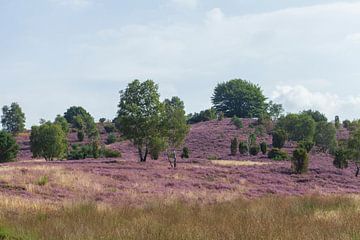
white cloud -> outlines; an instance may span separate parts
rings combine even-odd
[[[179,7],[191,9],[193,9],[197,8],[199,1],[200,0],[171,0],[172,3]]]
[[[351,119],[355,117],[354,113],[360,112],[360,96],[351,96],[341,97],[337,94],[326,92],[318,92],[312,91],[308,89],[301,85],[297,85],[295,86],[277,86],[272,95],[271,99],[279,103],[283,104],[284,108],[289,112],[298,112],[304,110],[310,109],[317,110],[324,113],[329,119],[333,119],[335,115],[340,115],[342,117]]]
[[[51,1],[64,6],[67,6],[75,8],[80,8],[89,6],[91,4],[91,0],[51,0]]]

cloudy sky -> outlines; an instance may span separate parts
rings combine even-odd
[[[127,83],[134,79],[152,79],[159,84],[162,98],[176,95],[183,99],[188,112],[198,111],[211,106],[210,98],[217,83],[236,78],[246,79],[261,85],[266,96],[284,105],[287,112],[296,112],[306,108],[318,109],[332,118],[337,113],[343,118],[360,118],[360,1],[302,0],[225,0],[82,0],[0,0],[0,106],[19,101],[27,116],[27,126],[38,123],[40,118],[51,119],[73,105],[82,105],[97,119],[101,117],[114,118],[119,100],[118,91],[125,88]]]

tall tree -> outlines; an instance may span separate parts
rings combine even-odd
[[[152,139],[158,135],[159,129],[161,129],[161,113],[162,105],[159,99],[158,86],[151,80],[147,80],[141,83],[139,80],[135,80],[129,84],[125,90],[120,91],[120,100],[118,114],[116,120],[119,131],[137,147],[139,156],[141,162],[145,162],[149,151],[149,147]]]
[[[266,108],[265,97],[262,92],[261,88],[257,85],[245,80],[239,79],[234,79],[227,82],[219,83],[215,88],[214,93],[212,97],[212,102],[215,109],[219,112],[223,112],[226,117],[230,117],[237,116],[243,118],[254,117],[258,117],[265,112]]]
[[[12,161],[16,158],[18,151],[18,146],[14,137],[9,133],[4,131],[0,131],[0,162],[8,162]]]
[[[1,121],[4,130],[13,134],[17,134],[25,130],[25,114],[23,113],[21,108],[18,103],[12,103],[10,107],[6,105],[2,108],[3,116],[2,114]]]

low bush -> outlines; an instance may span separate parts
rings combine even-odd
[[[311,151],[314,146],[314,142],[313,141],[305,140],[304,141],[300,141],[298,145],[298,147],[305,149],[307,152],[308,154]]]
[[[106,144],[110,145],[108,144],[111,144],[115,143],[117,139],[116,138],[115,134],[111,133],[110,133],[107,138],[106,143]]]
[[[247,142],[243,142],[243,141],[239,143],[239,150],[240,154],[241,154],[243,155],[248,153],[248,146]]]
[[[252,145],[251,147],[250,145],[249,153],[253,156],[259,155],[257,154],[260,152],[260,148],[259,145]]]
[[[231,154],[232,156],[236,156],[237,150],[238,142],[237,138],[235,138],[231,140],[231,147],[230,145]]]
[[[186,158],[186,159],[189,158],[189,151],[188,147],[184,147],[182,150],[181,158],[183,159]]]
[[[116,131],[116,127],[113,123],[109,122],[107,122],[104,124],[104,128],[107,133],[112,133]]]
[[[306,150],[306,149],[301,148],[297,148],[293,153],[292,162],[292,168],[293,172],[299,174],[306,173],[308,170],[308,165],[309,161],[308,154]]]
[[[263,154],[266,154],[267,152],[267,143],[265,142],[261,142],[260,145],[260,149]]]
[[[280,149],[276,148],[271,149],[268,153],[268,158],[272,159],[273,160],[280,161],[287,160],[288,158],[288,154]]]
[[[77,137],[79,142],[83,142],[84,140],[84,138],[85,136],[83,131],[78,131],[77,133]]]
[[[102,148],[101,154],[103,157],[108,158],[117,158],[121,157],[121,153],[115,150],[104,148],[103,150]]]
[[[348,167],[348,164],[346,150],[343,149],[343,148],[339,148],[335,150],[334,155],[334,159],[333,164],[336,168],[343,169]]]
[[[10,162],[15,160],[18,152],[18,148],[19,148],[14,137],[11,134],[4,131],[0,131],[0,162]]]
[[[241,118],[239,118],[236,116],[234,116],[231,121],[235,126],[239,129],[243,128],[243,124]]]
[[[286,133],[285,131],[281,129],[276,129],[272,134],[272,144],[274,148],[279,148],[279,149],[283,148],[284,145],[286,141],[287,137]]]

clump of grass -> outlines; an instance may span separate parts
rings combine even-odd
[[[41,176],[36,182],[36,185],[43,186],[44,186],[48,183],[49,179],[48,176],[44,175],[45,176]]]

